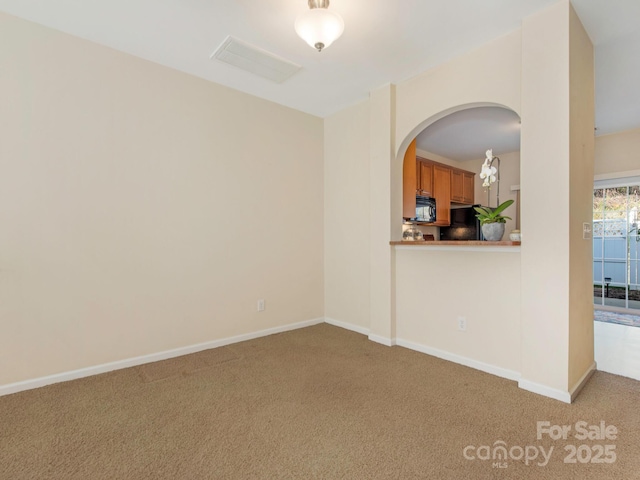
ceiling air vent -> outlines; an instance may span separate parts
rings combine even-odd
[[[301,66],[288,61],[271,53],[230,36],[228,36],[222,44],[211,54],[210,58],[229,64],[254,74],[281,84],[300,70]]]

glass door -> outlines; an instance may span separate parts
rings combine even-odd
[[[639,270],[640,236],[638,230],[640,203],[640,185],[595,189],[593,199],[593,239],[594,305],[640,310],[640,285]]]

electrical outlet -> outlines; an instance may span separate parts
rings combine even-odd
[[[264,311],[265,309],[265,300],[263,299],[259,299],[257,302],[257,311],[260,312]]]
[[[467,321],[465,317],[459,316],[457,319],[457,329],[460,331],[466,331],[467,325]]]
[[[587,240],[592,238],[592,227],[590,223],[583,223],[583,239]]]

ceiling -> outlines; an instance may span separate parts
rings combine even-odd
[[[499,155],[520,150],[520,117],[514,112],[505,108],[495,107],[478,107],[457,112],[449,115],[433,123],[420,133],[417,138],[416,145],[418,149],[460,161],[483,159],[487,149],[492,148],[495,155]]]
[[[263,98],[315,115],[323,117],[366,98],[370,90],[388,82],[397,83],[518,28],[523,18],[558,1],[556,0],[332,0],[329,8],[342,16],[345,22],[345,34],[322,53],[316,52],[297,36],[293,27],[296,17],[308,9],[306,0],[0,0],[0,10]],[[599,135],[640,127],[640,108],[634,102],[640,82],[640,30],[636,24],[640,16],[640,0],[573,0],[574,5],[596,47],[596,114]],[[278,84],[208,58],[229,34],[302,66],[302,70],[284,83]]]

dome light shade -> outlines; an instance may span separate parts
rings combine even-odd
[[[312,47],[320,51],[329,46],[338,38],[341,36],[344,30],[344,22],[340,16],[322,7],[316,8],[312,8],[301,15],[296,19],[295,26],[296,33]]]

